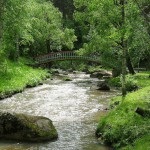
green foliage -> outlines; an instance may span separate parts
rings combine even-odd
[[[120,62],[122,58],[122,54],[121,41],[122,34],[124,34],[125,40],[128,40],[127,48],[131,58],[131,60],[136,66],[142,58],[146,58],[149,52],[149,48],[150,42],[146,27],[144,25],[144,21],[142,16],[141,16],[139,8],[135,2],[131,0],[127,1],[125,5],[125,20],[126,20],[125,24],[121,28],[121,17],[120,13],[121,11],[121,7],[118,1],[102,0],[101,1],[97,0],[92,1],[80,0],[74,0],[76,9],[74,17],[80,28],[80,35],[83,43],[83,47],[79,50],[81,54],[89,54],[96,53],[96,55],[100,55],[102,64],[106,66],[113,67],[120,67]]]
[[[108,114],[108,115],[101,119],[98,126],[97,130],[97,134],[102,136],[101,138],[106,142],[113,145],[116,148],[126,146],[128,147],[122,148],[125,149],[135,149],[135,148],[140,150],[142,144],[142,147],[144,143],[148,143],[149,140],[150,128],[149,129],[150,118],[145,118],[137,114],[135,111],[137,107],[141,107],[146,109],[150,109],[150,86],[149,81],[150,83],[149,76],[149,72],[138,73],[135,75],[131,77],[129,76],[127,77],[129,81],[134,81],[136,80],[137,85],[143,88],[135,92],[129,93],[127,95],[123,100],[121,96],[116,97],[111,100],[110,107],[113,108]],[[117,84],[120,82],[119,78],[120,77],[112,79],[113,83]],[[146,150],[147,149],[149,145],[145,144],[144,146]],[[128,146],[126,145],[132,144],[134,146]]]
[[[65,28],[63,27],[62,16],[58,9],[53,6],[52,2],[45,0],[41,1],[37,0],[26,0],[22,1],[18,0],[9,0],[4,3],[3,18],[3,20],[1,20],[3,25],[3,36],[1,37],[0,33],[0,38],[3,38],[2,39],[0,45],[4,47],[3,48],[5,51],[7,58],[9,58],[13,60],[17,60],[18,59],[20,55],[24,56],[29,56],[33,57],[37,55],[38,54],[45,53],[56,50],[60,50],[64,48],[71,49],[75,48],[74,47],[74,41],[76,41],[76,37],[74,34],[74,30],[72,29]],[[0,25],[0,30],[1,28],[1,23]]]
[[[46,41],[48,41],[48,43],[47,43],[50,48],[49,50],[61,50],[64,44],[68,49],[72,49],[73,47],[73,43],[76,39],[76,37],[74,35],[74,31],[70,29],[63,29],[62,22],[62,14],[53,6],[51,2],[35,2],[35,0],[31,0],[33,1],[28,1],[27,6],[31,6],[29,7],[28,8],[28,14],[30,11],[31,17],[31,26],[32,34],[34,41],[35,48],[36,46],[38,50],[41,49],[41,45],[42,45],[44,50],[44,47],[46,51]],[[37,44],[40,43],[40,45]]]
[[[138,88],[137,82],[132,75],[127,75],[126,78],[126,90],[129,91],[137,90]]]
[[[150,140],[150,135],[145,135],[147,136],[144,136],[140,138],[137,139],[133,144],[122,148],[121,150],[134,150],[132,149],[139,150],[149,150],[150,148],[150,144],[149,146]]]
[[[121,84],[120,77],[114,77],[116,78],[112,78],[109,80],[109,84],[112,86],[117,87],[121,87]]]
[[[139,87],[145,87],[150,85],[150,72],[141,72],[143,73],[138,73],[134,75],[134,77],[137,81],[137,83]]]
[[[130,75],[126,75],[126,90],[129,91],[137,90],[138,88],[138,83],[135,77],[136,76]],[[110,85],[116,87],[121,87],[122,83],[121,85],[121,77],[116,77],[111,79],[110,78],[109,83]]]
[[[136,140],[143,137],[143,136],[148,135],[150,134],[150,128],[149,126],[150,122],[150,118],[144,118],[136,113],[135,111],[137,107],[141,107],[144,108],[149,109],[150,105],[150,86],[149,86],[142,89],[132,93],[129,93],[125,98],[123,102],[121,102],[122,101],[122,97],[118,97],[114,98],[114,101],[120,101],[120,104],[108,113],[108,115],[101,119],[98,126],[97,131],[97,135],[101,136],[101,137],[105,142],[110,144],[114,146],[116,148],[124,146],[132,143]],[[143,143],[141,144],[144,144],[144,140]]]
[[[76,39],[75,35],[74,34],[74,30],[72,29],[63,28],[62,19],[62,14],[53,6],[51,2],[38,2],[33,5],[30,5],[30,1],[29,0],[29,5],[31,6],[29,10],[31,12],[32,16],[31,21],[32,19],[32,26],[35,43],[38,47],[37,47],[38,49],[41,48],[39,44],[38,46],[37,43],[41,43],[43,45],[43,49],[44,48],[46,44],[45,42],[48,41],[47,46],[49,46],[49,50],[60,50],[64,47],[62,46],[69,48],[67,49],[72,49],[73,47],[73,43]]]
[[[5,51],[9,58],[13,59],[11,60],[16,60],[18,58],[19,52],[18,47],[19,49],[19,39],[23,37],[22,36],[26,29],[25,27],[26,17],[26,11],[24,6],[25,6],[26,1],[15,0],[8,0],[5,4],[4,21],[3,21],[4,26],[3,31],[4,29],[3,38],[3,43]]]
[[[20,61],[15,63],[10,61],[8,61],[8,65],[7,72],[5,73],[0,73],[0,97],[2,98],[6,96],[4,95],[10,95],[16,92],[22,91],[26,86],[34,86],[39,84],[43,79],[47,77],[48,74],[46,70],[38,69],[32,69],[32,68],[25,65],[24,66],[24,62]]]
[[[7,60],[6,62],[4,53],[2,49],[0,49],[0,74],[5,73],[6,73],[7,69]],[[1,47],[0,46],[0,48],[1,48]]]

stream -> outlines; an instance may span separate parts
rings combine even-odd
[[[109,92],[100,91],[96,90],[96,86],[98,79],[94,78],[90,78],[90,76],[84,73],[79,72],[75,74],[68,73],[70,74],[68,75],[73,81],[66,81],[62,80],[64,75],[56,76],[52,79],[47,79],[44,84],[34,88],[28,88],[23,92],[15,95],[10,98],[5,99],[0,102],[0,111],[7,111],[12,112],[23,113],[33,115],[45,116],[51,119],[58,132],[59,137],[58,140],[52,142],[32,143],[22,142],[20,143],[12,141],[0,141],[0,150],[110,150],[110,148],[100,144],[95,137],[95,131],[99,118],[105,113],[104,108],[106,108],[111,97],[117,94],[117,91],[113,90]]]

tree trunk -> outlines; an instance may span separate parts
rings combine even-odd
[[[0,44],[1,46],[1,41],[3,33],[3,20],[4,6],[4,1],[2,0],[0,0]]]
[[[120,0],[121,10],[121,19],[122,17],[121,21],[121,25],[122,35],[121,39],[122,53],[122,96],[124,97],[126,94],[126,76],[125,78],[126,74],[126,61],[127,47],[127,43],[125,39],[125,28],[124,30],[125,26],[124,27],[125,23],[125,0]]]
[[[36,52],[33,44],[30,44],[29,47],[29,53],[28,53],[33,59],[34,61],[37,56],[38,55],[37,52]]]
[[[72,21],[73,17],[73,14],[75,9],[74,2],[73,0],[53,0],[54,6],[60,8],[58,9],[62,12],[64,20],[65,19],[71,19]]]
[[[122,60],[122,96],[125,96],[126,94],[126,48],[123,38],[122,41],[122,52],[123,50],[122,55],[123,53]]]
[[[46,40],[47,53],[50,53],[51,51],[50,44],[50,40]]]
[[[17,61],[19,57],[19,37],[20,36],[16,35],[16,47],[15,60]]]
[[[130,57],[127,51],[127,61],[126,59],[127,63],[127,66],[130,74],[134,75],[135,73],[134,69],[132,65]]]

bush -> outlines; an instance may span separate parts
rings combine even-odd
[[[134,76],[128,75],[126,77],[126,90],[129,91],[134,91],[138,89],[137,81]],[[114,77],[116,78],[111,78],[108,82],[110,86],[119,87],[121,87],[121,77]]]
[[[114,77],[116,78],[111,78],[108,82],[109,85],[115,87],[121,87],[121,84],[120,77]]]
[[[138,89],[137,80],[135,80],[134,76],[128,75],[126,77],[126,90],[129,91],[134,91]]]

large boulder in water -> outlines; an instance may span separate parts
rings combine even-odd
[[[45,117],[39,116],[32,116],[23,114],[7,113],[9,112],[4,113],[0,112],[0,138],[3,139],[8,140],[27,141],[35,142],[46,141],[50,141],[56,139],[57,139],[58,135],[56,130],[51,120]]]
[[[100,81],[97,85],[98,89],[97,90],[110,91],[110,87],[109,86],[105,81]]]

